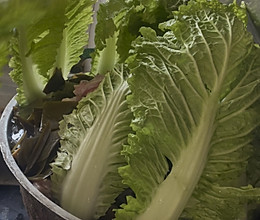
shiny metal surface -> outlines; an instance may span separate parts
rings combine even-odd
[[[32,219],[37,219],[40,215],[42,220],[44,219],[49,220],[49,219],[56,220],[54,219],[64,220],[62,219],[71,220],[78,220],[80,219],[72,215],[50,200],[46,197],[32,185],[32,184],[26,177],[20,169],[16,163],[11,153],[10,148],[8,144],[8,137],[7,139],[8,134],[9,122],[13,107],[17,104],[14,97],[8,104],[5,109],[1,117],[0,124],[0,149],[2,153],[5,162],[12,173],[18,182],[21,188],[21,191],[23,196],[24,204]]]

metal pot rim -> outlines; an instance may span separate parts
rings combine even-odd
[[[12,156],[8,142],[8,126],[12,113],[13,107],[18,104],[17,103],[14,96],[7,105],[1,117],[0,122],[0,149],[2,153],[3,157],[4,160],[10,170],[21,186],[32,196],[44,206],[46,207],[56,214],[60,217],[67,220],[78,220],[80,219],[71,214],[49,199],[33,186],[33,185],[27,178],[20,169]]]

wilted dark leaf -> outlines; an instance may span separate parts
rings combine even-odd
[[[52,93],[50,92],[54,92],[60,89],[64,86],[65,82],[63,78],[62,73],[60,69],[55,69],[53,76],[52,76],[45,87],[43,91],[44,92],[47,94]]]
[[[63,115],[71,113],[74,108],[76,107],[77,103],[78,102],[72,101],[51,101],[44,103],[43,108],[42,123],[44,124],[48,122],[49,123],[50,123],[52,131],[53,130],[58,129],[59,121],[62,119]]]

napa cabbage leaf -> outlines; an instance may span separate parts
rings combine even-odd
[[[63,78],[66,80],[72,66],[76,64],[80,60],[80,56],[83,52],[84,47],[87,43],[88,35],[86,32],[90,23],[92,23],[92,8],[95,1],[91,0],[87,1],[59,0],[54,0],[46,6],[43,14],[40,18],[34,19],[28,22],[13,24],[14,35],[10,42],[11,52],[12,57],[9,65],[13,70],[10,74],[13,80],[18,86],[17,100],[19,105],[23,106],[27,106],[42,99],[46,95],[43,91],[45,86],[54,74],[57,68],[61,70]]]
[[[129,61],[132,75],[128,81],[132,93],[128,98],[134,117],[131,126],[134,132],[128,137],[128,144],[121,153],[127,157],[128,165],[118,169],[123,179],[123,183],[129,186],[135,193],[135,197],[128,197],[127,204],[117,211],[117,219],[177,219],[181,217],[188,219],[236,219],[246,217],[248,203],[260,203],[260,189],[253,187],[244,177],[248,162],[254,151],[253,143],[255,131],[259,125],[259,100],[260,52],[259,47],[254,45],[251,34],[247,32],[245,25],[246,19],[244,9],[235,4],[227,6],[215,1],[198,0],[189,2],[188,6],[181,6],[175,14],[175,18],[161,24],[161,28],[168,31],[162,36],[158,36],[154,30],[144,28],[140,29],[143,36],[135,40],[133,56]]]
[[[126,97],[129,93],[129,89],[125,78],[128,74],[127,70],[123,66],[119,66],[104,76],[98,76],[104,78],[97,89],[89,94],[79,102],[78,106],[71,115],[65,116],[60,125],[61,147],[56,160],[52,165],[53,174],[52,177],[53,191],[60,202],[62,207],[78,217],[85,219],[90,219],[97,218],[104,215],[114,201],[115,197],[121,193],[125,187],[118,173],[117,169],[126,164],[124,157],[120,154],[123,144],[126,144],[127,136],[131,129],[129,126],[132,116],[131,112],[126,101]]]
[[[9,53],[8,46],[8,41],[12,36],[11,32],[14,27],[25,23],[29,23],[33,20],[36,20],[40,18],[44,15],[44,9],[50,5],[50,1],[41,1],[37,0],[35,1],[23,0],[22,2],[17,0],[10,0],[6,1],[0,1],[0,12],[2,16],[0,18],[0,51],[1,55],[0,60],[0,75],[1,73],[2,67],[8,64],[8,57]],[[34,11],[34,14],[28,13],[28,11]]]
[[[178,6],[185,3],[186,0],[156,0],[151,1],[141,0],[132,0],[128,1],[120,0],[116,0],[112,1],[107,1],[100,5],[97,15],[97,24],[95,30],[96,37],[95,38],[95,54],[94,52],[91,71],[97,74],[99,73],[104,74],[108,71],[113,69],[114,63],[122,63],[129,57],[129,51],[132,47],[131,44],[140,34],[139,29],[143,26],[152,27],[162,33],[164,33],[157,28],[159,23],[172,17],[172,11],[177,10]],[[106,48],[110,48],[107,51]]]
[[[70,116],[65,116],[60,126],[61,146],[58,156],[52,166],[52,180],[54,192],[62,207],[82,219],[96,219],[104,215],[119,194],[126,188],[130,188],[136,196],[127,196],[127,203],[116,210],[116,219],[203,219],[234,219],[246,217],[249,209],[259,202],[260,191],[251,172],[248,176],[248,163],[253,170],[259,165],[252,160],[255,150],[255,133],[259,125],[259,95],[260,51],[259,46],[255,45],[251,34],[246,30],[247,18],[245,8],[236,4],[224,5],[216,0],[192,0],[186,5],[181,5],[178,11],[168,14],[161,20],[154,16],[160,0],[149,5],[147,1],[111,1],[101,6],[99,13],[96,40],[97,46],[92,70],[95,75],[103,74],[104,78],[98,88],[81,100],[76,110]],[[126,61],[122,68],[130,67],[130,73],[124,74],[117,63]],[[125,45],[120,44],[120,39],[124,39]],[[130,31],[139,29],[140,33]],[[157,28],[159,21],[164,21]]]
[[[96,0],[81,0],[79,1],[67,0],[67,3],[65,11],[65,17],[64,28],[62,34],[62,40],[58,49],[56,60],[55,67],[61,69],[64,79],[67,79],[68,76],[73,65],[74,65],[80,61],[80,55],[82,55],[84,47],[88,44],[88,34],[86,33],[89,26],[93,21],[92,17],[93,15],[93,6]]]

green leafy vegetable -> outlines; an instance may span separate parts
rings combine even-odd
[[[113,69],[113,62],[124,62],[129,55],[129,51],[131,48],[132,41],[136,39],[136,37],[140,35],[139,28],[143,26],[153,27],[155,29],[159,31],[158,24],[163,21],[172,16],[172,10],[176,10],[178,6],[187,1],[184,0],[175,0],[167,1],[163,0],[155,1],[131,0],[129,1],[120,0],[108,1],[100,6],[98,12],[95,41],[96,47],[96,53],[93,55],[94,59],[91,72],[104,74],[104,72]],[[114,48],[112,49],[114,50],[108,49],[110,55],[105,54],[103,53],[106,47]],[[107,68],[106,64],[108,61],[110,65]]]
[[[61,14],[63,14],[63,5],[59,0],[56,3],[60,6],[50,5],[50,9],[39,19],[33,20],[29,23],[25,23],[13,27],[16,28],[13,39],[11,40],[12,54],[11,52],[12,57],[9,66],[14,69],[10,74],[15,83],[18,85],[18,90],[17,101],[22,106],[40,100],[44,97],[43,88],[52,74],[47,72],[52,66],[55,59],[57,47],[58,47],[62,37],[63,24]],[[41,59],[44,54],[47,59]],[[57,19],[57,13],[61,18]],[[53,22],[49,21],[53,19]]]
[[[259,98],[260,50],[254,46],[251,36],[246,30],[241,9],[235,4],[225,6],[216,1],[199,0],[189,2],[188,6],[183,6],[175,14],[175,19],[162,24],[161,27],[169,30],[163,37],[157,36],[149,29],[142,29],[143,37],[137,39],[134,45],[135,51],[135,59],[131,61],[131,71],[133,75],[129,80],[130,89],[132,93],[129,98],[129,103],[134,113],[135,118],[131,126],[136,133],[129,136],[129,145],[124,148],[123,154],[127,157],[128,165],[118,169],[125,182],[135,193],[136,198],[129,197],[127,204],[117,211],[117,219],[178,219],[185,208],[184,216],[193,219],[235,219],[246,214],[245,205],[252,200],[258,202],[260,198],[260,189],[245,185],[239,181],[239,177],[245,172],[248,160],[253,151],[252,143],[254,130],[259,124],[259,109],[253,105]],[[169,163],[173,167],[168,175]]]
[[[129,91],[125,78],[127,73],[121,66],[106,75],[98,88],[80,101],[79,104],[72,114],[64,118],[60,125],[61,147],[58,157],[52,165],[54,174],[52,177],[53,188],[56,195],[60,200],[62,207],[79,217],[83,219],[91,219],[104,215],[107,210],[116,197],[124,188],[117,170],[120,167],[125,164],[124,159],[119,153],[122,149],[122,145],[126,143],[127,136],[131,129],[129,126],[132,116],[125,98]]]
[[[52,5],[52,1],[36,1],[32,2],[27,0],[22,1],[13,0],[5,1],[0,3],[0,11],[2,15],[0,19],[0,38],[1,50],[3,47],[9,47],[8,43],[12,35],[12,32],[15,27],[19,27],[23,30],[27,28],[35,22],[39,21],[44,16],[46,12],[46,8]],[[1,62],[1,67],[8,63],[6,58],[9,54],[9,50],[5,50],[3,54],[1,52],[1,60],[4,62]],[[24,40],[25,36],[21,36],[21,40],[24,42],[20,42],[20,46],[23,46],[21,53],[27,53],[27,46]],[[42,95],[37,91],[39,85],[32,87],[32,92],[35,92],[35,96],[38,97]],[[23,62],[28,65],[30,63],[30,59],[23,58]],[[27,68],[25,64],[24,69],[27,69],[30,73],[32,68],[28,67]],[[33,15],[29,15],[28,11],[34,11]],[[12,41],[10,42],[15,42],[15,46],[19,47],[18,42]],[[17,65],[18,69],[18,73],[21,69],[21,66]],[[33,84],[37,81],[32,80]],[[29,86],[25,85],[26,89]],[[31,74],[29,73],[27,76]]]
[[[43,77],[41,78],[36,66],[33,63],[31,56],[27,57],[26,55],[28,50],[27,45],[25,33],[21,32],[18,36],[14,37],[11,42],[12,44],[12,57],[8,65],[13,69],[10,73],[10,75],[13,80],[18,86],[17,91],[17,95],[16,99],[21,106],[40,100],[44,97],[43,89],[47,79]]]
[[[0,37],[1,57],[0,68],[8,63],[7,55],[11,52],[5,48],[10,47],[9,42],[12,36],[13,29],[16,27],[27,27],[38,21],[44,17],[47,8],[49,9],[53,7],[57,1],[48,1],[50,0],[43,1],[37,0],[33,1],[27,0],[9,0],[0,2],[0,11],[1,15],[0,22]],[[27,13],[32,11],[35,13]],[[39,94],[37,91],[36,96]],[[57,10],[59,8],[56,6]]]
[[[62,70],[63,75],[64,79],[67,79],[69,73],[72,66],[76,64],[80,59],[80,55],[82,55],[84,47],[87,45],[88,37],[86,33],[88,27],[92,22],[93,9],[93,5],[97,0],[78,0],[80,1],[67,0],[68,4],[67,2],[65,13],[65,27],[63,31],[63,36],[61,44],[58,50],[58,54],[56,60],[56,67]]]
[[[84,81],[83,77],[76,77],[75,98],[72,92],[75,81],[67,80],[71,68],[79,61],[88,38],[86,31],[92,20],[94,0],[54,0],[30,5],[28,0],[23,0],[24,6],[16,14],[10,12],[10,5],[19,5],[17,0],[0,1],[0,12],[7,11],[11,14],[0,18],[0,49],[4,55],[0,62],[4,64],[8,46],[7,42],[11,39],[12,55],[10,66],[14,69],[11,74],[15,82],[19,85],[17,99],[21,106],[35,106],[35,102],[46,100],[41,106],[43,113],[42,119],[36,123],[43,126],[35,132],[34,137],[24,138],[23,149],[19,154],[14,155],[25,173],[35,179],[40,175],[44,175],[49,162],[53,159],[53,150],[57,147],[56,142],[59,137],[61,145],[55,160],[51,165],[53,174],[51,177],[53,194],[57,203],[76,216],[83,219],[93,219],[106,218],[109,211],[117,219],[122,220],[135,219],[139,220],[174,219],[226,220],[244,218],[260,203],[259,172],[252,172],[259,168],[259,151],[256,137],[259,132],[259,118],[260,46],[254,43],[252,36],[247,30],[246,4],[223,4],[216,0],[111,0],[101,5],[98,13],[95,40],[96,45],[90,74],[83,75],[88,79],[95,75],[92,81]],[[26,15],[21,23],[16,17],[31,7],[39,12],[30,21]],[[129,195],[120,209],[115,202],[124,195]],[[256,26],[257,14],[247,5]],[[61,117],[59,136],[56,135],[57,119]],[[61,101],[62,97],[77,101],[68,103]],[[66,115],[78,101],[78,105],[70,115]],[[30,151],[34,152],[27,163],[25,159]],[[56,106],[62,106],[62,111],[51,111]],[[30,123],[28,131],[35,131]],[[40,180],[39,185],[50,182]],[[10,25],[4,25],[10,18]]]
[[[11,40],[12,54],[10,65],[13,69],[11,76],[18,86],[18,91],[17,100],[20,106],[25,106],[40,101],[46,96],[43,92],[44,87],[50,79],[57,68],[61,69],[64,78],[66,80],[72,66],[76,64],[80,60],[80,56],[83,52],[83,48],[87,42],[88,36],[86,33],[88,26],[92,21],[92,6],[95,0],[82,1],[64,0],[54,0],[44,6],[42,10],[42,15],[24,23],[17,22],[12,23],[8,29],[15,28],[13,40]],[[5,20],[12,16],[12,14],[4,16]],[[43,4],[35,4],[40,8]],[[32,7],[35,5],[28,4]]]

